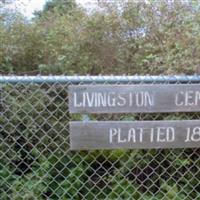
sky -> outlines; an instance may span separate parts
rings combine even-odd
[[[42,10],[42,9],[44,5],[47,0],[19,0],[19,2],[17,6],[23,14],[29,18],[33,17],[33,12],[35,11]],[[77,3],[83,5],[85,7],[89,7],[93,4],[94,5],[97,0],[76,0]]]

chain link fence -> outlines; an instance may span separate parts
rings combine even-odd
[[[0,114],[0,199],[5,200],[29,200],[60,199],[64,200],[71,199],[85,199],[89,200],[98,199],[105,199],[166,200],[170,199],[179,200],[195,200],[200,199],[200,149],[196,148],[190,149],[172,149],[126,150],[122,149],[118,150],[74,151],[69,150],[69,121],[83,120],[84,116],[77,114],[69,114],[68,107],[68,86],[82,84],[155,84],[165,84],[200,83],[200,76],[176,76],[172,77],[164,76],[99,76],[93,77],[87,76],[81,77],[75,76],[71,77],[63,76],[25,76],[21,77],[7,76],[0,76]],[[200,113],[167,113],[157,114],[153,113],[151,114],[91,114],[87,117],[91,120],[124,120],[128,121],[141,120],[164,120],[187,119],[200,119]]]

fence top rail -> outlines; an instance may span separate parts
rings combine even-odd
[[[76,84],[82,83],[86,84],[95,83],[126,83],[200,83],[200,75],[195,75],[189,76],[185,75],[163,76],[164,75],[152,76],[148,75],[142,76],[138,75],[130,76],[116,76],[112,75],[108,76],[77,76],[79,75],[71,76],[51,76],[53,75],[45,76],[24,76],[4,75],[0,75],[0,83],[3,84],[7,83],[11,84],[24,83],[22,84],[34,83],[39,84],[46,83],[51,84],[56,83],[65,84],[69,83]]]

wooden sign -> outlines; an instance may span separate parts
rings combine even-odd
[[[72,150],[81,150],[104,149],[117,149],[121,148],[128,149],[134,149],[163,148],[169,148],[200,147],[200,120],[181,120],[179,121],[136,121],[132,122],[128,121],[109,121],[101,122],[103,121],[95,122],[70,122],[70,144]]]
[[[175,112],[196,112],[200,111],[200,85],[198,84],[156,84],[151,85],[91,85],[69,86],[69,109],[71,113],[138,113]]]

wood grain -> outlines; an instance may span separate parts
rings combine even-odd
[[[173,112],[200,112],[200,84],[163,84],[143,85],[139,85],[89,85],[69,86],[69,111],[72,113],[150,113]]]
[[[100,121],[96,122],[92,121],[88,122],[70,122],[70,144],[71,150],[82,150],[105,149],[117,149],[121,148],[126,149],[138,149],[161,148],[181,148],[196,147],[200,147],[200,120],[180,120],[176,121],[132,121],[134,122],[126,121]]]

